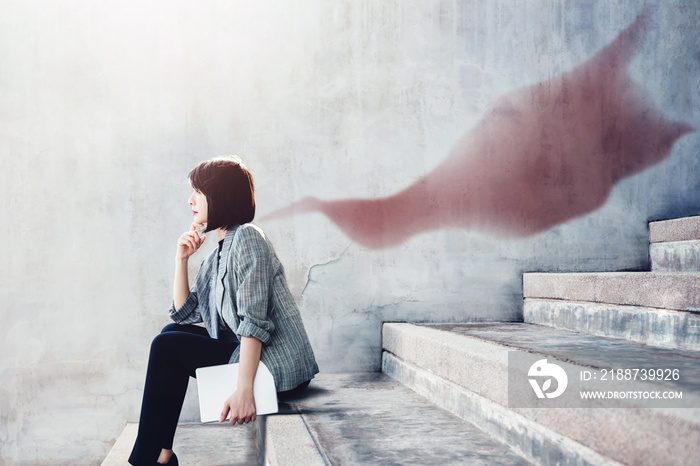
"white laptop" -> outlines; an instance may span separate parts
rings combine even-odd
[[[238,375],[239,363],[198,368],[196,370],[196,376],[199,400],[201,422],[218,422],[225,402],[236,391]],[[277,395],[273,376],[264,363],[260,360],[254,381],[254,396],[257,414],[261,415],[274,413],[278,412]],[[231,416],[229,412],[227,419]]]

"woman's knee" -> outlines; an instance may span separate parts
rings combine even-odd
[[[167,325],[162,329],[161,334],[165,333],[178,332],[184,332],[186,333],[204,336],[209,336],[207,329],[205,327],[192,324],[182,324],[172,323]]]
[[[180,325],[176,323],[171,323],[167,325],[161,330],[161,333],[165,333],[175,331],[179,331],[181,326],[182,325]]]
[[[178,334],[173,332],[172,330],[165,331],[165,328],[164,331],[154,337],[151,344],[151,353],[157,353],[162,352],[167,353],[172,351],[173,347],[177,346],[176,342]]]

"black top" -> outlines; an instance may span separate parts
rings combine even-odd
[[[240,342],[235,334],[229,327],[224,320],[219,309],[219,330],[218,339],[223,341]],[[218,270],[218,266],[224,241],[223,239],[219,241],[218,246],[217,268]]]

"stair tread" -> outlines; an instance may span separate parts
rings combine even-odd
[[[679,368],[683,376],[678,380],[658,381],[653,383],[700,393],[700,353],[693,351],[659,348],[628,341],[578,333],[565,330],[525,323],[470,323],[468,324],[427,324],[423,326],[468,337],[478,338],[509,347],[556,358],[563,358],[574,364],[596,368],[612,367],[617,368],[649,367],[653,366],[661,368],[670,367]],[[576,353],[576,360],[568,360],[572,353]]]
[[[700,239],[700,216],[691,216],[682,218],[650,222],[649,224],[650,238],[650,242],[654,243],[658,242],[679,241],[695,239]]]
[[[177,454],[181,464],[234,465],[246,465],[257,464],[258,456],[254,441],[253,424],[232,426],[227,423],[214,423],[205,424],[197,423],[191,424],[179,424],[174,438],[173,449]]]
[[[700,311],[700,273],[694,272],[596,272],[592,273],[523,273],[523,298],[543,298],[573,300],[615,304],[633,305],[694,312]]]
[[[177,427],[173,444],[173,451],[177,454],[180,464],[233,465],[249,465],[258,463],[258,457],[253,438],[253,424],[232,426],[227,424],[211,423],[207,424],[193,423],[180,423]],[[102,463],[102,466],[117,466],[126,465],[137,435],[138,423],[128,423],[108,455]]]
[[[294,402],[301,412],[305,421],[331,464],[365,464],[369,465],[400,464],[495,464],[531,464],[511,451],[509,447],[454,415],[436,406],[400,383],[381,373],[329,374],[323,373],[314,379],[305,397]]]
[[[560,458],[550,458],[562,436],[605,457],[624,463],[653,465],[667,463],[686,464],[689,458],[696,458],[700,441],[700,381],[698,353],[649,347],[633,342],[578,334],[568,331],[521,323],[428,324],[384,323],[383,328],[383,370],[433,401],[476,423],[500,439],[506,439],[535,462],[546,464],[564,464],[559,460],[572,454],[572,464],[603,464],[597,461],[587,462],[588,453],[581,454],[575,444]],[[546,358],[566,371],[571,389],[552,403],[521,401],[534,398],[527,382],[531,362]],[[602,374],[601,369],[634,368],[660,366],[682,367],[680,381],[651,382],[639,379],[610,382],[604,379],[581,381],[578,376],[584,371]],[[682,391],[682,396],[668,402],[652,402],[629,396],[619,400],[593,400],[589,403],[577,399],[580,390],[612,390],[627,393]],[[520,437],[511,435],[511,429],[541,434],[537,440],[529,434]],[[528,438],[549,445],[543,450],[528,445]],[[518,366],[510,366],[511,357],[529,362]],[[623,440],[619,432],[626,432]]]

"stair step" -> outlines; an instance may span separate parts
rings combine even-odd
[[[415,464],[428,465],[497,464],[510,465],[530,465],[528,461],[516,454],[505,444],[492,438],[471,424],[431,403],[400,383],[381,373],[330,374],[323,373],[316,376],[307,390],[295,400],[280,403],[280,413],[267,416],[261,416],[253,423],[245,425],[178,423],[173,448],[182,464],[300,466]],[[128,424],[103,462],[103,466],[125,466],[138,432],[138,423]]]
[[[690,351],[660,349],[629,342],[522,323],[430,325],[421,326],[395,323],[383,326],[383,370],[439,405],[473,422],[484,431],[509,444],[515,450],[537,464],[605,464],[616,461],[627,464],[692,464],[700,454],[700,355]],[[656,383],[636,382],[627,385],[633,389],[683,390],[683,408],[645,408],[638,402],[629,401],[622,405],[632,408],[508,408],[508,351],[531,354],[556,363],[573,375],[584,369],[594,371],[603,368],[678,367],[682,376],[679,380]]]
[[[672,242],[692,240],[700,240],[700,216],[692,216],[683,218],[651,222],[649,223],[650,243],[668,242]]]
[[[649,249],[652,271],[665,272],[700,272],[700,216],[683,218],[649,223],[650,239],[650,245]]]
[[[138,430],[138,423],[127,423],[106,457],[101,464],[103,466],[121,466],[128,465],[128,459],[136,439]]]
[[[619,338],[659,347],[700,351],[700,314],[695,313],[631,306],[572,301],[525,298],[523,310],[525,322],[610,338]]]
[[[280,402],[280,408],[277,414],[258,417],[254,425],[258,451],[262,452],[260,464],[267,466],[327,466],[327,460],[323,457],[300,412],[294,403]],[[307,396],[315,391],[313,383],[304,395]]]
[[[523,273],[523,298],[542,298],[648,307],[683,311],[700,312],[700,273],[629,272],[609,272],[605,273]]]
[[[500,441],[495,440],[471,424],[429,402],[403,385],[381,373],[358,373],[354,374],[321,374],[314,379],[305,397],[293,402],[293,410],[298,413],[328,465],[375,465],[398,464],[449,465],[531,464]],[[266,442],[285,442],[283,429],[276,435],[268,428]],[[270,415],[266,422],[277,422],[278,415]]]
[[[692,240],[688,241],[650,243],[650,249],[649,249],[652,271],[657,272],[700,272],[700,240]]]
[[[208,424],[194,423],[180,423],[177,428],[173,444],[173,450],[177,455],[180,464],[187,465],[235,465],[246,466],[258,464],[258,455],[254,440],[254,424],[231,426],[227,424],[212,423]],[[128,459],[137,436],[138,428],[138,423],[128,423],[107,456],[101,466],[128,466]]]

